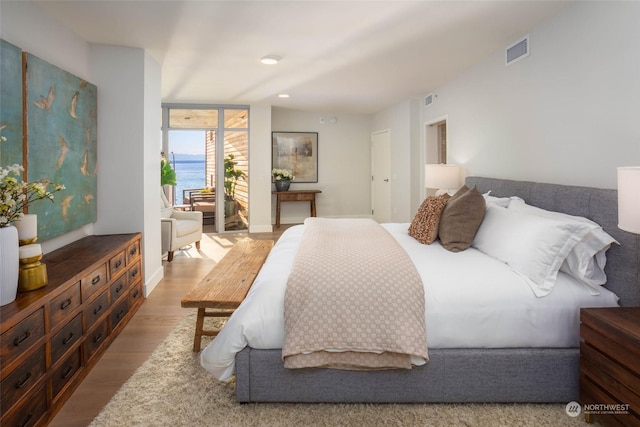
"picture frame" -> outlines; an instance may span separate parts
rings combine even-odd
[[[291,171],[294,176],[294,183],[318,183],[318,132],[272,132],[272,169],[286,169]]]
[[[23,81],[26,110],[24,127],[26,131],[25,174],[28,181],[47,179],[65,186],[64,190],[55,196],[52,202],[42,201],[29,206],[28,213],[38,215],[38,239],[45,241],[80,228],[97,220],[97,86],[34,55],[23,51],[24,76]]]

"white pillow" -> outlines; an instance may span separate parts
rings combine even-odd
[[[587,224],[576,221],[568,222],[537,215],[523,215],[516,210],[502,208],[491,204],[487,209],[484,219],[476,235],[472,246],[489,255],[506,263],[524,278],[537,297],[545,296],[553,290],[559,269],[570,251],[592,228]]]
[[[509,208],[520,212],[549,217],[565,221],[577,221],[587,224],[592,227],[585,237],[580,240],[569,254],[561,266],[560,270],[574,277],[587,286],[593,295],[599,295],[599,287],[607,282],[604,270],[606,263],[606,252],[613,243],[618,243],[614,238],[604,231],[600,225],[584,217],[573,216],[562,213],[549,211],[529,205],[522,200],[509,205]]]
[[[491,191],[487,192],[483,194],[484,199],[487,206],[491,204],[497,205],[501,207],[507,208],[509,206],[511,199],[519,200],[523,200],[518,197],[514,196],[510,197],[496,197],[490,195]]]

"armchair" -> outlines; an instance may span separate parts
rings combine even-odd
[[[167,199],[161,188],[161,231],[162,251],[168,253],[167,259],[170,263],[173,259],[174,251],[194,242],[197,249],[200,249],[200,241],[202,237],[202,212],[192,211],[181,211],[174,209]]]

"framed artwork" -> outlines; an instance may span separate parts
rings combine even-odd
[[[46,179],[65,186],[65,190],[55,194],[53,202],[42,200],[29,205],[29,213],[38,214],[38,238],[44,241],[97,221],[97,89],[95,85],[28,53],[22,53],[25,65],[26,145],[26,173],[28,181]]]
[[[294,183],[318,183],[318,132],[272,132],[272,168],[285,169],[291,170],[295,178]]]
[[[22,98],[22,53],[21,49],[0,38],[0,146],[0,166],[5,167],[14,164],[24,164],[23,157],[23,121]]]

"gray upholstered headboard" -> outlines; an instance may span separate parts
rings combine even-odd
[[[607,264],[605,270],[608,279],[606,287],[618,295],[622,306],[640,306],[640,236],[621,230],[617,226],[617,194],[616,190],[508,180],[478,177],[466,177],[466,185],[470,187],[476,186],[479,191],[483,193],[491,190],[491,195],[500,197],[519,196],[527,203],[545,209],[585,217],[601,225],[605,231],[615,238],[621,245],[612,245],[607,254]]]

